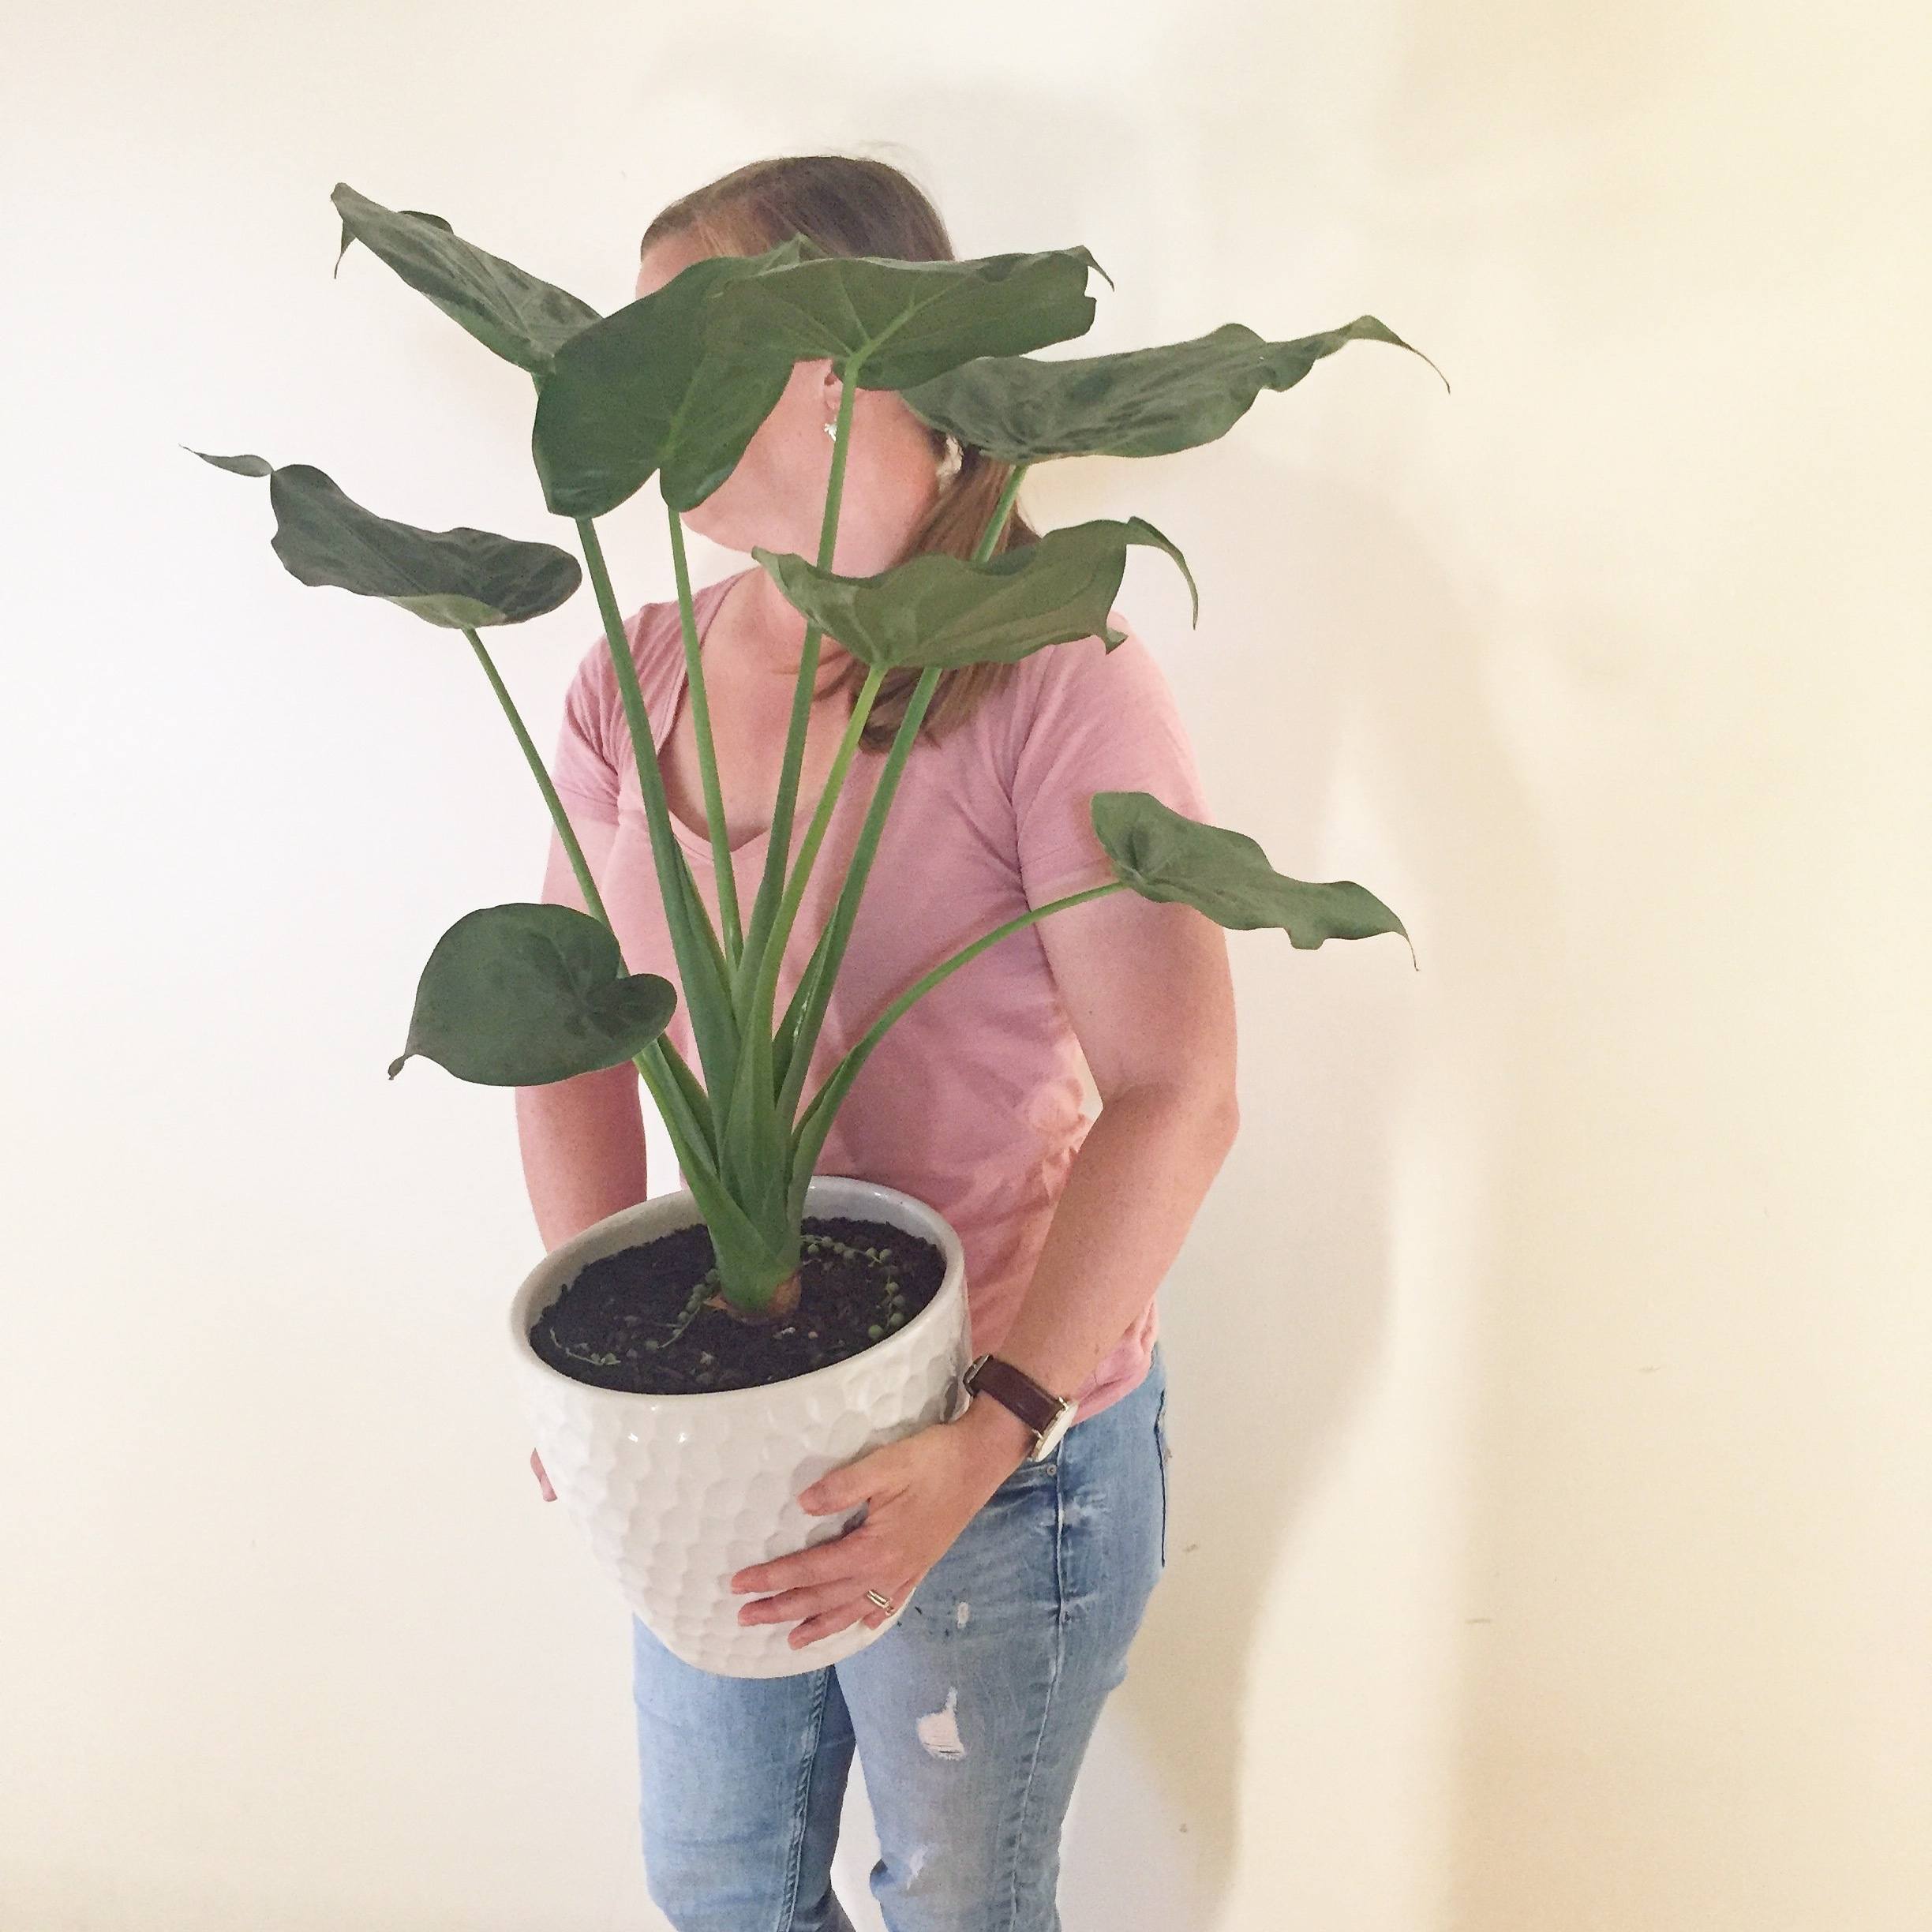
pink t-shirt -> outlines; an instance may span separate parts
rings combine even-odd
[[[1211,817],[1170,687],[1149,649],[1117,609],[1108,622],[1128,638],[1109,653],[1096,636],[1042,649],[938,743],[921,732],[901,776],[808,1074],[807,1097],[893,997],[964,945],[1029,909],[1114,876],[1088,815],[1096,790],[1143,789],[1190,817]],[[1073,1159],[1092,1121],[1077,1039],[1059,998],[1036,924],[1009,935],[923,995],[888,1030],[842,1104],[815,1170],[870,1179],[902,1189],[938,1210],[961,1237],[974,1351],[997,1351],[1016,1317]],[[677,980],[627,730],[605,640],[600,631],[569,685],[552,776],[570,817],[619,826],[597,883],[628,968]],[[783,1013],[844,879],[885,754],[860,751],[849,769],[781,963],[776,1011]],[[674,600],[644,605],[625,625],[653,736],[661,752],[686,680],[678,607]],[[1076,1395],[1082,1421],[1130,1391],[1145,1375],[1159,1324],[1153,1297]],[[673,814],[673,826],[715,922],[716,900],[710,842]],[[732,852],[739,904],[749,916],[769,836],[761,833]],[[694,593],[699,640],[736,575]],[[680,1002],[668,1035],[696,1069],[688,1016]]]

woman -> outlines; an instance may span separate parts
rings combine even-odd
[[[868,1591],[904,1609],[894,1629],[843,1662],[784,1679],[732,1679],[688,1666],[633,1619],[642,1831],[650,1893],[680,1932],[850,1932],[829,1874],[851,1757],[860,1754],[882,1850],[871,1881],[891,1932],[1045,1932],[1054,1927],[1061,1829],[1080,1762],[1166,1558],[1165,1381],[1153,1297],[1234,1134],[1233,998],[1221,930],[1192,909],[1114,893],[1013,934],[926,995],[889,1032],[851,1091],[818,1166],[900,1186],[944,1213],[965,1245],[973,1342],[1080,1406],[1057,1450],[1035,1460],[1026,1425],[984,1391],[960,1415],[861,1458],[803,1492],[808,1510],[867,1512],[856,1530],[736,1576],[744,1620],[792,1623],[795,1646],[888,1614]],[[1112,876],[1087,815],[1095,789],[1143,788],[1194,817],[1208,817],[1190,751],[1158,663],[1118,610],[1129,639],[1109,653],[1091,637],[1008,665],[948,672],[905,769],[826,1021],[809,1089],[902,988],[965,943],[1032,906]],[[645,232],[635,287],[641,298],[702,256],[758,254],[799,232],[832,252],[911,260],[955,260],[943,223],[913,182],[879,161],[825,155],[755,163],[674,203]],[[695,594],[726,829],[742,904],[756,892],[803,645],[804,622],[755,564]],[[891,391],[856,397],[833,567],[869,575],[924,550],[971,552],[1011,470],[935,435]],[[616,683],[601,636],[587,650],[567,695],[554,774],[631,970],[675,976]],[[647,1193],[636,1075],[627,1066],[517,1094],[525,1172],[548,1247]],[[829,359],[803,361],[726,482],[683,521],[724,549],[816,554],[842,386]],[[679,837],[715,914],[715,890],[676,601],[646,605],[627,625]],[[828,831],[784,962],[781,1009],[816,942],[913,678],[888,680]],[[825,639],[796,820],[808,822],[863,668]],[[583,906],[560,842],[552,837],[545,900]],[[998,547],[1038,541],[1016,511]],[[1088,1113],[1082,1055],[1103,1104]],[[671,1036],[692,1051],[681,1008]]]

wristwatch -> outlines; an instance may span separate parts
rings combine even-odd
[[[1052,1453],[1075,1418],[1078,1405],[1075,1401],[1053,1395],[1014,1365],[990,1354],[982,1354],[973,1360],[962,1376],[962,1385],[969,1395],[983,1391],[1008,1408],[1035,1432],[1035,1441],[1025,1460],[1037,1461]]]

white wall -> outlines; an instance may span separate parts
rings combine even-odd
[[[5,1351],[0,1353],[0,1923],[24,1932],[615,1932],[657,1923],[634,1839],[626,1625],[569,1525],[545,1510],[505,1374],[503,1312],[536,1254],[508,1103],[414,1063],[392,1086],[384,1069],[429,947],[460,912],[534,890],[548,826],[491,698],[462,646],[341,593],[298,586],[270,551],[263,485],[220,474],[180,446],[320,464],[353,496],[431,526],[463,522],[565,541],[526,460],[530,390],[359,250],[335,279],[329,193],[440,212],[605,309],[627,300],[638,230],[672,195],[757,153],[874,144],[932,187],[964,253],[1086,242],[1118,284],[1101,286],[1095,350],[1189,335],[1235,318],[1281,336],[1371,312],[1449,375],[1393,350],[1354,346],[1220,443],[1161,463],[1066,466],[1036,477],[1028,501],[1049,521],[1138,511],[1186,549],[1203,589],[1199,631],[1164,561],[1135,559],[1123,599],[1167,664],[1227,821],[1254,833],[1284,869],[1368,884],[1409,923],[1421,964],[1397,940],[1300,953],[1279,934],[1238,935],[1245,1132],[1163,1297],[1174,1388],[1175,1550],[1070,1825],[1069,1927],[1272,1932],[1902,1932],[1925,1921],[1932,1810],[1923,1017],[1927,797],[1925,32],[1917,9],[981,6],[127,6],[21,11],[4,80],[9,414],[5,1170],[13,1185]],[[588,598],[504,635],[500,661],[546,744],[565,680],[596,627]],[[625,608],[671,592],[660,510],[637,499],[605,527]],[[840,1883],[863,1925],[871,1852],[856,1791]]]

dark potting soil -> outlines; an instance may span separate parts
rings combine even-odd
[[[702,1305],[718,1289],[713,1241],[700,1222],[586,1264],[534,1323],[529,1338],[540,1358],[571,1378],[599,1387],[651,1395],[706,1392],[773,1383],[850,1357],[897,1332],[933,1301],[945,1277],[945,1257],[935,1244],[895,1226],[868,1219],[806,1216],[799,1306],[775,1324],[747,1323],[725,1310]]]

